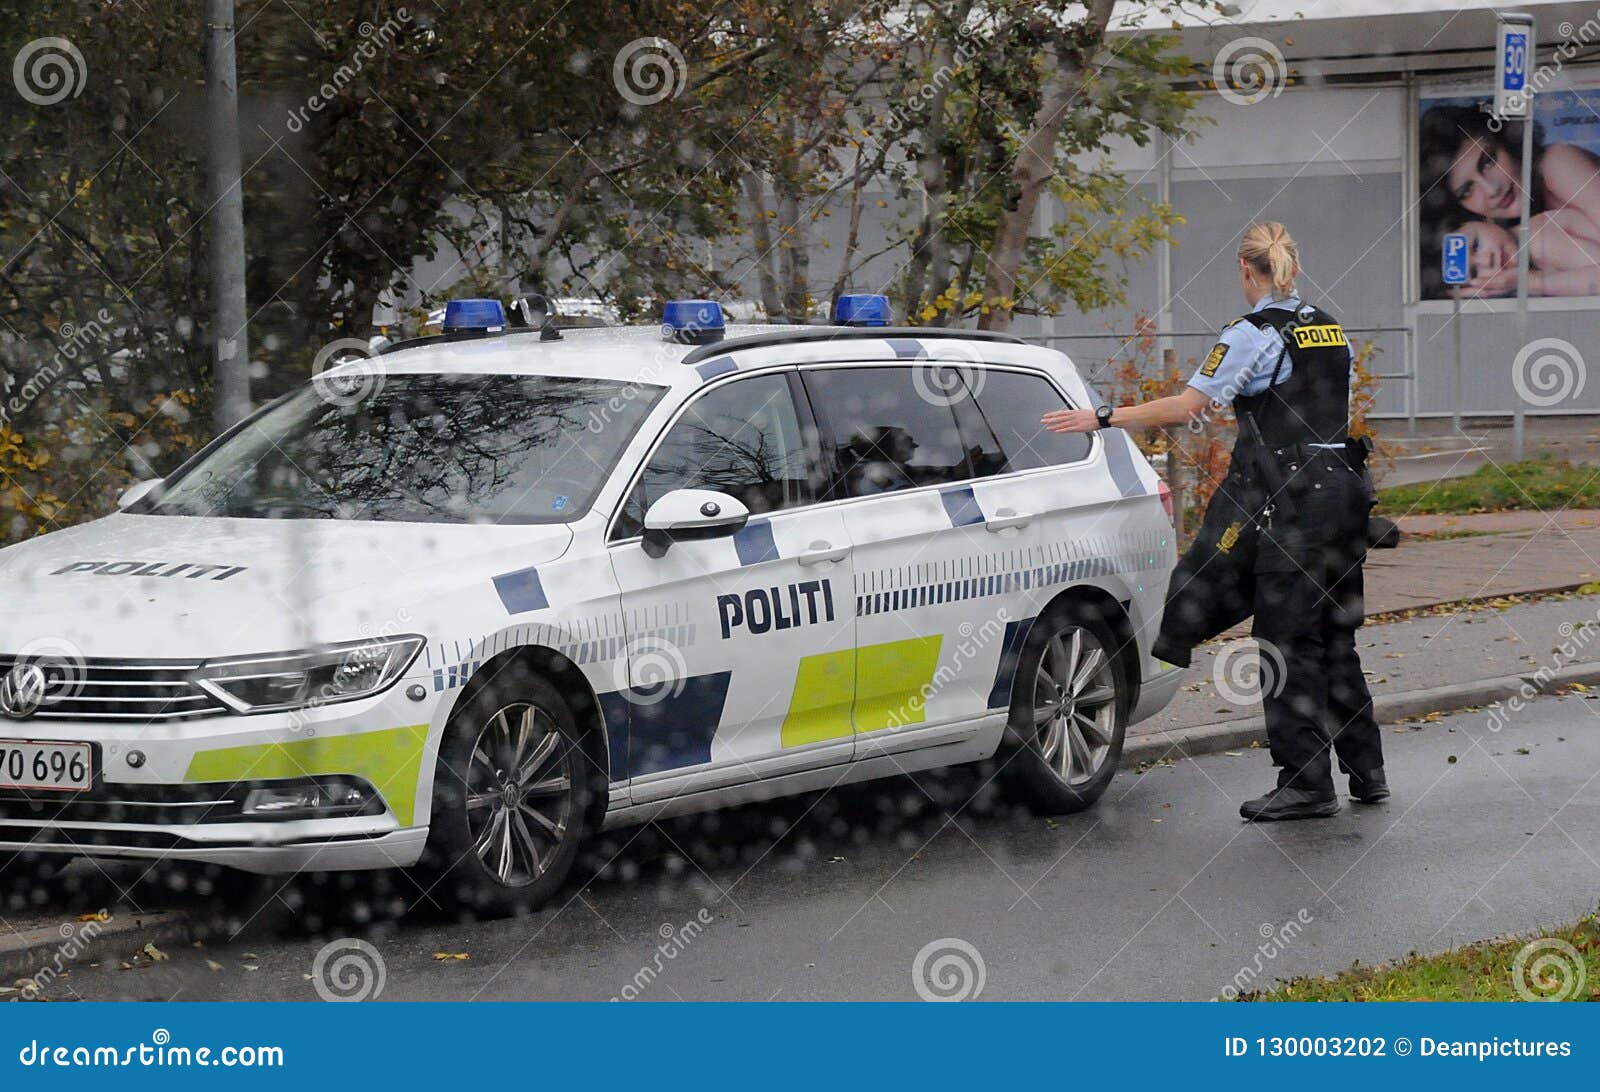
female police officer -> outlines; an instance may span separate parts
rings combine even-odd
[[[1245,819],[1264,821],[1332,816],[1340,809],[1328,752],[1335,751],[1355,799],[1373,804],[1388,797],[1379,732],[1354,642],[1362,618],[1362,571],[1373,492],[1364,468],[1366,449],[1347,435],[1351,354],[1343,331],[1330,315],[1296,297],[1297,247],[1282,224],[1266,221],[1246,230],[1237,253],[1240,285],[1251,311],[1227,326],[1183,393],[1136,405],[1051,412],[1042,423],[1057,432],[1178,425],[1204,413],[1209,402],[1232,403],[1240,422],[1230,470],[1208,504],[1201,532],[1172,575],[1155,656],[1188,667],[1193,646],[1254,615],[1253,632],[1261,646],[1261,688],[1271,754],[1280,771],[1277,788],[1239,808]]]

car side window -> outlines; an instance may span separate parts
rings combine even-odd
[[[866,496],[969,478],[973,475],[949,396],[941,385],[925,377],[919,382],[916,367],[821,368],[802,373],[814,409],[832,443],[833,481],[829,498]]]
[[[974,370],[970,382],[975,404],[1004,457],[1002,466],[989,473],[1015,472],[1080,461],[1088,456],[1092,446],[1091,433],[1052,433],[1039,424],[1043,413],[1068,406],[1055,386],[1042,375],[992,369]]]
[[[715,489],[740,499],[755,515],[808,503],[814,499],[802,431],[786,375],[756,376],[728,383],[698,396],[672,426],[647,463],[623,509],[612,537],[625,538],[641,533],[649,505],[671,490],[683,488]]]

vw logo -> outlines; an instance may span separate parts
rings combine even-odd
[[[48,682],[44,669],[36,664],[22,663],[14,666],[0,682],[0,712],[10,718],[20,720],[30,717],[44,704]]]

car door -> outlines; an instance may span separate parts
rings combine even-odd
[[[627,642],[627,677],[611,700],[622,703],[629,723],[628,770],[636,802],[849,760],[852,747],[851,713],[856,677],[851,542],[840,510],[816,506],[815,427],[797,396],[798,382],[791,370],[725,379],[694,395],[648,455],[612,530],[609,553],[620,588]],[[648,557],[638,537],[651,501],[677,488],[715,489],[741,500],[752,512],[747,526],[729,537],[673,543],[663,557]]]
[[[802,374],[828,453],[831,475],[827,498],[838,501],[854,548],[856,584],[857,679],[854,713],[858,760],[966,734],[987,708],[993,673],[973,664],[974,654],[997,659],[1006,624],[998,601],[987,601],[1005,572],[972,491],[973,467],[944,384],[919,373],[920,365],[860,365],[808,367]]]

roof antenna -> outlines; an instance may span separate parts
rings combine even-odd
[[[540,342],[550,342],[563,340],[563,337],[557,325],[554,313],[550,312],[545,315],[540,331]]]

